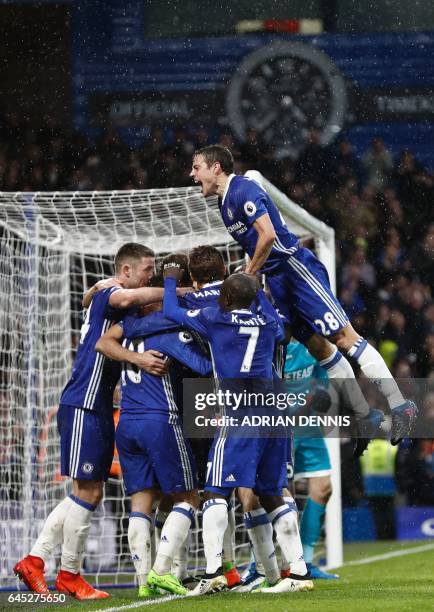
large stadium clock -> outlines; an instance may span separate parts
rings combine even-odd
[[[248,55],[238,67],[229,85],[226,100],[227,117],[236,136],[243,142],[249,128],[256,129],[266,143],[274,146],[279,157],[296,155],[307,143],[310,129],[316,128],[320,131],[322,144],[327,145],[336,137],[343,127],[347,106],[347,96],[344,78],[333,62],[325,53],[305,43],[297,42],[277,41],[263,47]]]

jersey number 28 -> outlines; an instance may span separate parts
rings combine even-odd
[[[314,323],[316,325],[320,328],[320,334],[323,336],[328,336],[332,334],[338,330],[340,326],[340,324],[333,314],[328,310],[324,315],[324,320],[318,319],[315,320]]]

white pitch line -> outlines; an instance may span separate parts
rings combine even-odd
[[[367,564],[378,561],[386,560],[391,558],[398,557],[434,549],[434,543],[431,543],[402,550],[394,551],[357,560],[350,561],[342,566],[342,567]],[[173,595],[160,598],[141,602],[136,602],[131,604],[127,604],[117,607],[96,609],[95,612],[120,612],[124,610],[137,609],[145,606],[154,605],[156,606],[163,603],[177,599],[184,599],[184,596]]]
[[[347,566],[368,564],[368,563],[385,560],[395,557],[398,557],[434,549],[434,543],[429,543],[429,544],[418,546],[412,548],[408,548],[403,550],[394,551],[361,559],[359,560],[355,560],[345,563],[343,567]]]
[[[103,608],[95,610],[95,612],[119,612],[125,610],[141,608],[145,606],[154,605],[158,605],[172,600],[184,598],[184,597],[177,595],[169,595],[161,598],[127,604],[116,607],[107,608]]]

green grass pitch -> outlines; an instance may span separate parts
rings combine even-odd
[[[55,609],[106,610],[116,611],[146,609],[150,611],[167,612],[209,612],[312,612],[344,612],[425,611],[434,610],[434,543],[430,549],[405,555],[396,556],[360,565],[347,565],[339,570],[340,580],[334,581],[316,581],[314,592],[276,595],[224,593],[198,598],[179,598],[166,602],[156,599],[153,603],[146,601],[143,606],[136,597],[136,589],[119,589],[111,591],[111,599],[94,602],[77,602],[71,599],[64,605],[47,607],[37,606],[38,610],[51,610]],[[345,563],[383,554],[404,552],[408,548],[430,546],[428,542],[397,543],[393,542],[352,544],[345,546]]]

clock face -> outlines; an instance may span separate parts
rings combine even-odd
[[[347,97],[344,79],[329,57],[322,52],[304,43],[279,41],[263,47],[247,56],[237,69],[229,85],[227,96],[227,115],[234,133],[241,141],[245,140],[246,131],[250,128],[256,129],[266,143],[275,147],[278,157],[295,156],[303,149],[308,140],[310,130],[316,127],[321,133],[321,142],[325,145],[331,142],[341,130],[344,122],[347,105]]]

